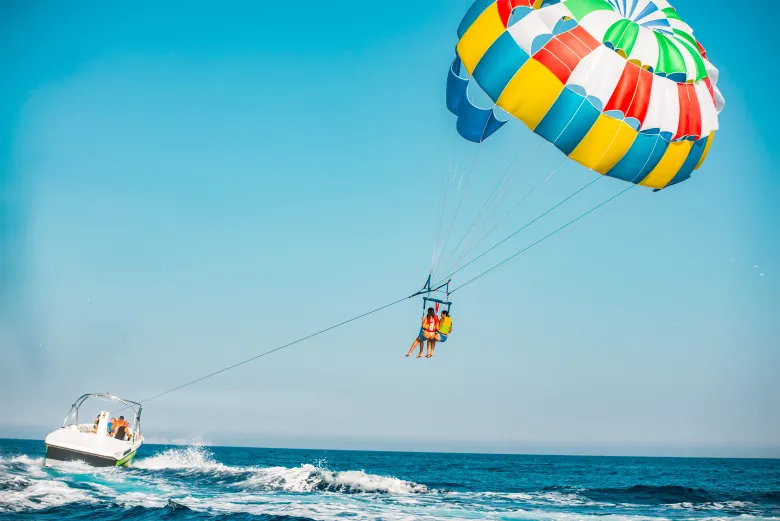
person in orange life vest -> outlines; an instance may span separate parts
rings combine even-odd
[[[427,340],[427,349],[426,358],[432,358],[436,341],[436,337],[438,330],[440,321],[433,308],[429,308],[428,315],[424,321],[424,335]]]
[[[113,428],[111,436],[125,441],[127,435],[129,435],[129,424],[124,418],[124,416],[120,416],[118,420],[113,423]]]
[[[417,358],[421,358],[424,344],[427,340],[430,350],[430,345],[436,334],[438,328],[439,320],[435,312],[434,308],[428,308],[427,313],[422,319],[422,324],[418,335],[406,355],[408,358],[418,344],[420,345],[420,351]]]

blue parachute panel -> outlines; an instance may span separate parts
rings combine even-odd
[[[459,71],[461,63],[458,57],[452,63],[449,72],[447,83],[446,103],[449,110],[457,116],[456,130],[464,139],[476,143],[482,142],[505,124],[507,122],[498,119],[493,108],[479,108],[469,99],[468,92],[469,79],[460,76]]]

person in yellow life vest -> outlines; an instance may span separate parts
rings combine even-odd
[[[452,320],[450,316],[448,311],[443,310],[441,314],[442,316],[439,322],[439,325],[437,333],[435,337],[436,341],[442,342],[446,342],[447,336],[451,333],[452,329]]]
[[[438,325],[436,333],[434,337],[434,342],[429,343],[428,357],[432,357],[435,347],[435,342],[442,342],[446,342],[448,336],[452,330],[452,320],[447,310],[443,310],[441,313],[441,318]]]

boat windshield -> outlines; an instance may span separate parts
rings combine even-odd
[[[85,432],[93,432],[97,423],[95,416],[96,411],[98,418],[102,415],[112,417],[125,416],[132,432],[140,435],[141,423],[140,425],[142,407],[140,403],[124,399],[105,393],[89,393],[81,396],[74,402],[68,414],[63,421],[63,428],[70,428]]]

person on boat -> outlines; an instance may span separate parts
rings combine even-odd
[[[95,433],[99,432],[98,431],[98,426],[101,414],[98,414],[96,420],[95,420],[92,432]]]
[[[124,416],[120,416],[118,420],[113,424],[113,428],[111,436],[117,439],[125,440],[129,432],[129,424],[124,418]]]
[[[439,324],[439,320],[435,312],[434,308],[428,308],[427,313],[422,319],[422,324],[417,337],[410,348],[406,356],[410,356],[413,351],[418,344],[420,345],[420,351],[417,358],[421,358],[424,344],[427,340],[430,349],[430,345],[434,338]]]
[[[107,431],[109,435],[110,435],[113,429],[113,425],[116,421],[116,417],[112,417],[108,423],[107,427]]]

